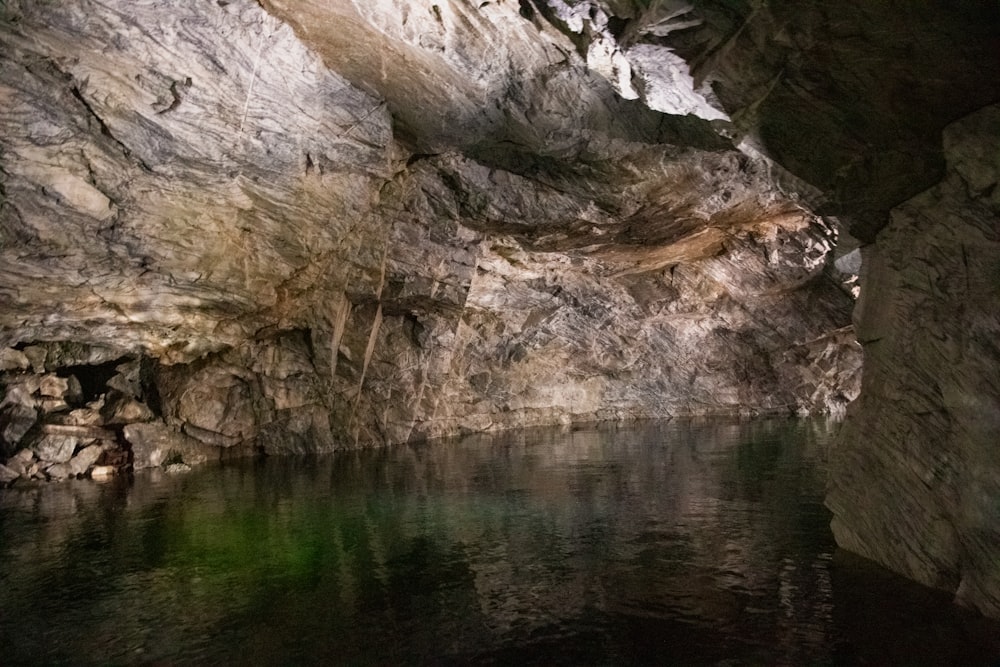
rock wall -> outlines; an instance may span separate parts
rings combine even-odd
[[[832,525],[839,544],[931,586],[956,591],[957,599],[993,616],[1000,616],[1000,359],[1000,143],[1000,107],[992,105],[948,127],[943,138],[949,169],[945,181],[893,210],[891,222],[865,250],[861,296],[855,316],[858,335],[866,350],[862,397],[850,407],[850,415],[834,449],[828,504],[836,516]]]
[[[428,9],[407,4],[309,3],[221,3],[97,2],[78,0],[57,5],[31,1],[5,3],[0,27],[3,202],[0,206],[0,339],[8,357],[3,414],[6,456],[23,458],[22,474],[56,477],[42,434],[68,428],[105,429],[78,433],[70,458],[101,441],[137,466],[183,463],[250,452],[313,451],[411,440],[450,433],[546,423],[713,413],[840,411],[858,392],[859,349],[849,332],[852,296],[831,264],[839,226],[814,214],[786,184],[794,180],[759,153],[742,151],[704,117],[662,114],[621,96],[578,52],[571,38],[524,3],[445,4]],[[111,362],[144,367],[145,390],[131,392],[132,419],[109,416],[109,405],[120,399]],[[95,385],[62,404],[30,388],[50,377]]]

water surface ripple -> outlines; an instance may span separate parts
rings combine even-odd
[[[632,426],[524,431],[312,458],[233,462],[172,476],[151,472],[105,485],[85,481],[6,490],[0,500],[0,664],[329,664],[986,665],[1000,657],[1000,628],[946,603],[948,598],[912,585],[836,550],[822,503],[826,449],[833,425],[818,420],[650,422]]]

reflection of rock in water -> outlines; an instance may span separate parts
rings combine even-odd
[[[891,594],[875,600],[843,594],[831,586],[828,516],[820,503],[827,427],[814,421],[638,423],[634,427],[520,431],[312,459],[269,460],[203,468],[179,477],[149,470],[129,485],[79,483],[8,491],[0,499],[4,588],[0,589],[0,635],[13,637],[21,625],[46,624],[52,636],[28,636],[17,648],[23,655],[129,661],[137,655],[162,659],[237,657],[265,663],[296,661],[414,662],[450,656],[457,661],[545,660],[556,663],[663,659],[707,663],[737,656],[766,663],[819,661],[845,645],[865,653],[840,605],[863,605],[872,613],[894,613]]]

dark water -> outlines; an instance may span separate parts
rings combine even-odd
[[[77,482],[4,492],[0,499],[0,664],[660,664],[664,665],[989,664],[1000,655],[999,627],[951,606],[939,596],[835,551],[823,502],[825,444],[831,428],[821,422],[772,420],[651,423],[625,429],[523,432],[311,459],[249,461],[203,468],[178,476],[139,474],[130,484]]]

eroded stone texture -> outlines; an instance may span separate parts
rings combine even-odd
[[[887,2],[805,0],[798,2],[707,0],[640,2],[636,0],[548,0],[539,3],[553,23],[572,36],[579,50],[624,96],[637,96],[653,108],[684,110],[708,118],[725,118],[733,124],[729,130],[746,143],[758,147],[814,189],[799,190],[825,212],[850,217],[854,234],[869,242],[885,223],[889,209],[939,181],[944,171],[939,138],[941,127],[1000,98],[1000,63],[996,51],[1000,6],[988,0],[957,3],[925,3],[905,9]],[[594,53],[605,54],[613,68],[595,66]]]
[[[244,340],[249,333],[285,318],[304,318],[298,291],[331,281],[363,288],[378,268],[364,244],[373,197],[388,172],[391,136],[388,117],[380,101],[347,84],[301,45],[289,29],[249,2],[167,6],[157,2],[101,4],[84,1],[56,5],[34,2],[6,3],[0,35],[4,55],[0,77],[4,199],[0,216],[2,307],[0,326],[4,340],[65,340],[145,350],[167,361],[186,361]]]
[[[147,468],[180,463],[199,464],[211,460],[218,460],[220,456],[219,448],[210,446],[169,428],[165,424],[151,423],[147,424],[129,424],[124,429],[124,436],[131,446],[135,468]]]
[[[35,372],[101,367],[123,358],[156,360],[139,397],[135,369],[125,369],[86,398],[42,410],[63,423],[101,425],[163,424],[210,447],[236,451],[307,451],[399,441],[460,431],[566,421],[700,413],[838,410],[857,392],[858,349],[842,331],[852,302],[827,270],[836,238],[834,226],[803,206],[787,175],[760,153],[740,151],[709,122],[717,112],[664,115],[618,92],[546,13],[509,3],[294,3],[241,1],[199,5],[75,1],[54,7],[36,2],[11,3],[4,8],[2,90],[4,199],[1,342],[18,346]],[[10,352],[12,371],[25,362]]]
[[[990,106],[949,127],[944,135],[949,174],[942,183],[894,209],[890,224],[865,251],[861,298],[856,315],[858,333],[866,351],[863,390],[835,447],[828,503],[835,515],[833,526],[839,543],[924,583],[956,592],[958,599],[996,617],[1000,614],[1000,371],[1000,187],[1000,106]]]
[[[840,317],[851,301],[823,271],[834,231],[774,191],[756,165],[739,165],[732,154],[705,153],[686,157],[708,165],[703,171],[675,166],[691,198],[651,204],[649,196],[635,195],[656,186],[634,178],[633,187],[616,190],[615,172],[608,172],[609,190],[583,210],[557,179],[550,184],[487,169],[454,156],[433,158],[414,166],[396,193],[396,231],[412,235],[390,246],[386,285],[380,302],[352,304],[349,320],[363,323],[341,341],[335,380],[345,398],[342,421],[362,425],[367,413],[377,432],[353,437],[398,440],[452,432],[564,421],[627,418],[742,411],[838,410],[847,404],[857,381],[838,384],[845,396],[813,400],[821,380],[806,390],[793,362],[793,350],[846,324]],[[434,243],[466,243],[468,250],[455,261]],[[427,219],[449,223],[448,233],[420,229]],[[793,314],[807,308],[815,314],[807,323]],[[698,198],[692,190],[715,195]],[[358,395],[363,380],[369,391]],[[660,174],[663,190],[671,187]]]

